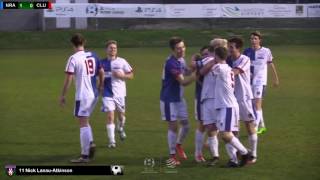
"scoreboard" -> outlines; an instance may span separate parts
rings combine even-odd
[[[25,1],[21,2],[15,1],[0,1],[0,10],[5,9],[52,9],[52,3],[48,1]]]

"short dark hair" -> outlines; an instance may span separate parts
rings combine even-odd
[[[209,49],[210,46],[208,45],[203,45],[205,46],[201,47],[200,52],[201,53],[206,49],[210,50]]]
[[[243,47],[244,43],[242,39],[243,38],[238,37],[234,37],[228,40],[229,43],[235,43],[235,45],[237,49],[241,49]]]
[[[216,49],[215,47],[214,53],[215,51],[215,55],[219,57],[220,59],[225,60],[227,57],[228,53],[227,52],[227,48],[223,47],[217,47]]]
[[[208,50],[210,53],[214,53],[215,49],[215,46],[211,45],[210,45],[208,49]]]
[[[71,39],[72,40],[70,40],[73,45],[74,46],[76,47],[83,46],[85,43],[86,42],[83,36],[81,35],[83,34],[77,33],[73,35]]]
[[[185,42],[184,41],[182,38],[178,37],[172,37],[169,41],[169,45],[172,50],[174,50],[176,45],[177,44],[181,42]]]
[[[250,36],[253,36],[251,35],[259,37],[259,39],[262,39],[262,35],[259,31],[255,31],[251,33]]]
[[[106,43],[106,48],[110,47],[108,46],[112,44],[113,44],[117,45],[117,41],[113,40],[108,40]]]

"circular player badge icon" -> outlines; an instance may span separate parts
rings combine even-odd
[[[14,175],[15,175],[16,166],[14,165],[7,165],[5,166],[6,170],[6,174],[11,177]]]

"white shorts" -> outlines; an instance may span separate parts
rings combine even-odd
[[[97,102],[98,98],[89,98],[91,99],[76,100],[75,105],[74,111],[74,115],[77,117],[89,117],[94,109],[95,106]]]
[[[256,120],[256,117],[252,102],[252,100],[244,100],[242,101],[238,101],[239,106],[239,110],[240,120],[245,121],[252,121]]]
[[[239,111],[238,107],[231,107],[229,108],[221,108],[217,110],[217,126],[220,132],[221,131],[229,132],[234,131],[239,131]]]
[[[101,111],[104,112],[109,112],[117,110],[119,112],[123,112],[121,113],[125,112],[125,97],[103,97],[102,100],[102,104]]]
[[[264,85],[252,85],[252,90],[254,98],[260,98],[260,99],[264,97],[265,96],[266,86]]]
[[[199,121],[203,121],[202,114],[202,103],[196,99],[194,101],[194,105],[195,119]]]
[[[179,102],[168,102],[160,101],[160,108],[161,112],[162,120],[170,121],[183,120],[188,120],[188,115],[186,102],[183,98],[183,100]]]
[[[202,103],[202,113],[203,121],[203,125],[207,125],[217,123],[217,111],[214,107],[214,99],[205,99]]]

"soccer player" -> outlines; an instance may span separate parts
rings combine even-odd
[[[234,94],[234,74],[232,70],[226,62],[227,54],[227,49],[224,47],[219,47],[214,49],[215,61],[218,63],[211,69],[215,77],[216,75],[215,94],[214,107],[217,111],[216,115],[217,121],[218,130],[222,133],[222,137],[226,144],[226,149],[228,145],[233,146],[237,150],[238,150],[242,157],[239,166],[243,166],[246,165],[249,158],[249,152],[232,132],[237,132],[239,129],[239,123],[238,125],[239,117],[239,107],[236,98]],[[237,167],[239,165],[229,160],[227,167]]]
[[[241,54],[241,50],[243,46],[243,39],[236,37],[228,40],[228,47],[229,55],[227,62],[232,68],[232,70],[235,76],[235,96],[239,105],[239,112],[240,118],[245,124],[248,134],[248,139],[250,146],[251,151],[251,155],[249,163],[256,163],[258,137],[255,128],[255,117],[252,102],[253,98],[251,86],[250,81],[250,61],[249,57]],[[229,145],[228,147],[228,153],[232,154],[233,159],[232,157],[231,161],[237,163],[236,149]]]
[[[262,99],[265,94],[265,90],[267,83],[267,71],[268,65],[272,68],[273,82],[273,86],[275,87],[279,86],[279,80],[275,66],[273,62],[273,57],[270,49],[261,46],[262,40],[262,36],[259,31],[251,32],[250,38],[251,44],[251,48],[245,49],[243,54],[249,57],[251,61],[251,85],[253,93],[254,98],[254,102],[257,119],[256,123],[258,130],[258,135],[267,131],[264,121],[262,107]]]
[[[102,110],[104,113],[105,111],[107,116],[106,121],[106,128],[108,136],[109,141],[108,148],[116,148],[115,133],[115,125],[114,120],[116,111],[118,119],[117,125],[117,129],[119,133],[120,139],[123,140],[126,138],[126,134],[124,130],[125,120],[126,120],[125,113],[126,82],[125,84],[125,80],[133,79],[133,69],[126,60],[118,56],[117,46],[117,42],[113,40],[109,40],[106,44],[106,49],[107,57],[101,61],[101,65],[104,70],[105,74],[104,83],[103,94],[102,103],[103,101]]]
[[[200,75],[199,69],[200,71],[201,66],[203,66],[203,61],[201,60],[207,59],[205,58],[209,56],[209,50],[208,52],[209,46],[207,45],[203,46],[200,50],[200,54],[197,54],[192,57],[192,61],[193,63],[191,67],[196,73],[195,95],[195,118],[198,122],[198,127],[195,134],[195,161],[199,163],[204,162],[206,161],[204,157],[202,152],[204,137],[205,128],[203,124],[202,113],[201,109],[202,109],[201,97],[201,93],[203,85],[204,76]]]
[[[172,51],[172,53],[168,58],[165,63],[163,70],[162,79],[162,86],[160,96],[160,107],[162,119],[168,122],[168,131],[167,135],[170,157],[166,162],[172,165],[180,165],[180,161],[176,158],[176,150],[180,158],[184,160],[188,158],[187,157],[183,149],[182,144],[188,133],[189,129],[188,115],[187,110],[187,106],[185,101],[183,97],[183,86],[187,86],[195,79],[194,75],[189,76],[185,77],[185,75],[190,75],[190,71],[187,67],[184,59],[186,47],[183,39],[179,37],[172,37],[169,42],[169,45]],[[181,127],[177,136],[178,126],[177,120],[179,120]]]
[[[63,108],[67,102],[65,97],[74,77],[75,80],[76,93],[75,96],[75,104],[74,115],[78,118],[80,127],[80,133],[81,155],[78,159],[71,160],[72,163],[84,163],[89,162],[89,158],[93,158],[95,145],[93,143],[93,138],[92,131],[91,127],[89,123],[89,118],[96,104],[98,95],[98,91],[96,83],[97,79],[97,75],[99,75],[99,83],[101,86],[104,74],[103,69],[99,68],[99,59],[94,53],[90,52],[86,52],[84,48],[85,40],[81,34],[74,34],[71,39],[75,53],[71,55],[67,63],[65,70],[66,75],[62,92],[60,99],[60,104]]]

